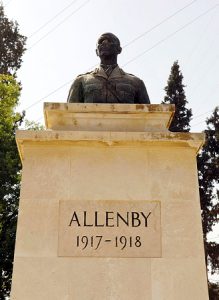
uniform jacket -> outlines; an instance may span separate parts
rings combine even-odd
[[[136,103],[149,104],[150,102],[147,92],[146,88],[143,81],[137,77],[131,74],[126,73],[121,69],[117,66],[111,73],[109,77],[106,74],[103,68],[101,67],[96,68],[95,70],[78,76],[73,83],[70,89],[68,97],[67,102],[96,103]]]

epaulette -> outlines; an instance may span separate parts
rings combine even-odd
[[[89,71],[91,72],[87,72],[82,74],[77,75],[77,78],[81,76],[88,75],[86,74],[90,74],[94,71]]]

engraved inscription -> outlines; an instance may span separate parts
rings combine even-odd
[[[59,224],[59,241],[58,256],[84,256],[117,257],[161,257],[161,241],[160,218],[160,201],[127,201],[60,201]]]
[[[123,215],[118,212],[108,211],[104,212],[104,217],[103,215],[104,223],[101,224],[99,221],[100,217],[100,213],[97,211],[95,211],[92,217],[92,223],[89,224],[88,219],[88,211],[83,211],[82,216],[78,216],[78,214],[75,210],[70,221],[69,226],[75,225],[81,227],[81,226],[88,227],[119,227],[121,223],[125,224],[126,226],[137,227],[142,226],[140,225],[147,227],[148,219],[149,215],[150,217],[151,212],[149,212],[146,216],[144,212],[127,212]]]

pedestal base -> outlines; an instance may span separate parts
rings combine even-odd
[[[101,112],[95,111],[101,121],[101,131],[97,131],[96,117],[91,131],[79,120],[79,127],[55,130],[37,131],[17,131],[18,146],[23,162],[22,183],[15,257],[12,292],[11,299],[16,300],[93,300],[117,300],[204,300],[208,300],[207,284],[203,245],[196,162],[196,154],[203,142],[203,134],[171,133],[167,131],[168,121],[159,124],[161,131],[151,130],[152,125],[142,127],[141,131],[136,131],[136,123],[132,120],[134,128],[129,124],[129,131],[118,121],[117,112],[127,117],[127,112],[122,112],[121,106],[100,105]],[[161,257],[113,257],[88,257],[58,256],[60,218],[59,207],[61,201],[82,201],[99,201],[110,200],[113,208],[113,201],[130,201],[134,203],[138,201],[159,201],[161,205]],[[84,118],[92,112],[92,106],[65,104],[65,109],[47,103],[46,108],[53,116],[65,114],[69,124],[79,117]],[[135,113],[135,118],[147,117],[147,104],[140,109],[131,106],[131,111]],[[105,130],[107,115],[118,124],[110,124],[113,131]],[[162,107],[168,112],[168,106],[159,106],[158,114],[162,114]],[[73,112],[80,107],[80,116]],[[96,111],[99,105],[94,105]],[[170,108],[169,118],[172,113]],[[152,113],[156,115],[156,110]]]

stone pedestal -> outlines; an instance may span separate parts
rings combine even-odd
[[[47,131],[18,131],[16,136],[18,147],[23,164],[21,192],[11,299],[16,300],[166,300],[208,300],[206,274],[202,236],[196,160],[196,155],[204,140],[203,133],[172,133],[167,130],[175,109],[169,105],[144,105],[74,104],[46,103],[44,108]],[[74,205],[74,200],[76,206],[85,205],[96,207],[105,200],[108,207],[123,206],[137,205],[141,202],[159,203],[161,211],[157,215],[160,222],[154,230],[160,234],[160,245],[150,245],[158,250],[153,258],[153,251],[143,252],[137,257],[138,251],[132,253],[130,257],[115,254],[110,257],[111,253],[104,257],[104,252],[100,256],[88,255],[72,254],[65,255],[65,249],[60,251],[60,242],[63,232],[60,228],[62,221],[60,214],[64,202],[66,212],[68,205]]]

